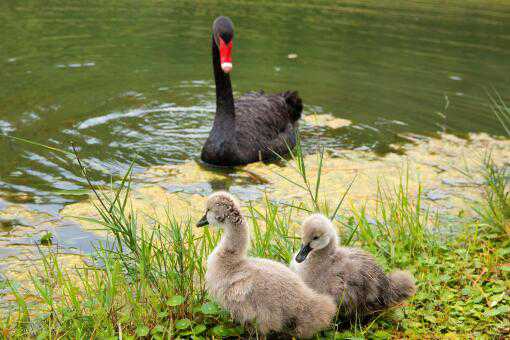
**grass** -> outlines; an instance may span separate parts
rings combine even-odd
[[[333,328],[317,335],[318,339],[407,337],[417,338],[470,337],[505,337],[510,333],[509,264],[510,244],[508,236],[510,205],[506,172],[488,159],[485,163],[485,199],[472,208],[478,213],[476,219],[463,219],[458,234],[446,239],[440,235],[438,218],[422,207],[421,190],[410,192],[404,175],[399,186],[392,189],[379,185],[376,210],[370,215],[366,208],[346,207],[339,211],[347,193],[339,193],[338,202],[331,208],[321,197],[321,171],[324,151],[317,153],[318,175],[310,178],[299,142],[290,162],[300,177],[300,182],[281,177],[302,189],[308,198],[300,202],[276,203],[266,196],[261,205],[249,205],[247,217],[252,227],[251,254],[288,263],[299,244],[299,239],[291,227],[298,225],[297,213],[320,211],[338,222],[342,244],[360,246],[370,251],[387,270],[398,267],[409,269],[417,279],[418,293],[407,305],[387,312],[367,325],[354,324],[348,329]],[[7,338],[36,337],[40,339],[69,338],[188,338],[257,337],[257,334],[234,323],[227,312],[210,300],[204,286],[205,261],[220,237],[204,228],[202,235],[197,233],[192,220],[177,220],[168,213],[163,221],[155,220],[151,226],[142,226],[129,203],[130,174],[129,170],[118,186],[107,193],[90,185],[97,199],[96,208],[102,219],[83,221],[99,223],[109,232],[109,239],[97,244],[88,266],[71,273],[63,270],[56,254],[44,255],[44,271],[31,275],[40,304],[31,305],[14,282],[7,283],[16,298],[17,309],[0,321],[0,336]],[[87,177],[86,170],[80,162],[83,175]]]
[[[486,183],[485,190],[486,204],[475,208],[477,212],[482,219],[487,230],[486,231],[487,236],[498,237],[505,234],[508,238],[510,234],[510,200],[509,193],[507,190],[507,178],[509,175],[506,168],[498,168],[489,156],[484,161],[485,170],[484,178]]]

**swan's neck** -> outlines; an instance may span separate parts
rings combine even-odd
[[[224,232],[218,248],[220,256],[226,256],[231,259],[236,258],[242,258],[246,257],[248,248],[249,240],[248,224],[244,221],[242,221],[238,224],[232,224],[224,227]]]
[[[229,74],[223,72],[221,68],[220,58],[220,54],[219,49],[213,37],[212,40],[212,56],[216,90],[216,96],[217,104],[216,115],[219,116],[225,115],[226,116],[235,117],[234,101],[233,96],[231,82]]]

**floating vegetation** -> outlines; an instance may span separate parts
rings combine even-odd
[[[333,129],[338,129],[344,127],[349,126],[353,123],[349,120],[336,117],[331,114],[319,114],[313,113],[315,114],[309,114],[303,117],[306,122],[311,125],[321,127],[327,127]]]

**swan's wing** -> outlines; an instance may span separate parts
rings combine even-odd
[[[243,95],[235,101],[235,106],[236,118],[254,119],[264,121],[272,124],[279,123],[279,130],[283,130],[287,122],[295,122],[300,116],[302,109],[301,99],[296,92],[288,92],[266,95],[262,90],[257,92],[249,92]]]
[[[252,134],[259,139],[263,139],[266,143],[274,139],[279,139],[281,133],[286,133],[290,125],[291,129],[294,122],[291,118],[291,113],[283,95],[265,95],[259,92],[251,92],[241,97],[235,102],[236,122],[237,131],[246,134]]]
[[[277,159],[289,153],[289,149],[291,151],[296,143],[296,130],[293,124],[288,123],[285,129],[279,133],[267,143],[267,158]]]
[[[252,274],[245,273],[241,273],[234,277],[230,284],[228,289],[228,293],[230,300],[240,303],[244,303],[248,301],[254,290],[254,281],[251,276]]]
[[[292,105],[293,101],[301,102],[296,93],[287,93],[266,95],[261,92],[250,92],[235,101],[235,135],[237,148],[239,153],[243,159],[258,160],[262,159],[267,160],[277,158],[274,153],[284,155],[288,153],[288,149],[295,145],[295,129],[297,126],[296,118],[301,114],[296,115],[295,109]]]

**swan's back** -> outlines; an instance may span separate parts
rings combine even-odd
[[[249,117],[263,120],[275,127],[279,126],[283,123],[294,123],[300,119],[303,107],[301,99],[296,91],[291,91],[274,94],[266,94],[262,91],[250,92],[243,95],[235,101],[236,118],[243,118],[244,115],[249,115]]]
[[[352,306],[343,306],[349,309],[371,310],[372,311],[384,308],[388,305],[386,294],[390,287],[390,281],[382,269],[371,255],[361,249],[344,247],[340,247],[335,254],[336,261],[336,265],[332,267],[332,271],[329,274],[332,281],[337,277],[342,277],[349,295],[352,300]],[[345,288],[338,287],[337,285],[335,295],[338,296],[343,293]]]
[[[261,92],[248,92],[235,101],[235,118],[230,123],[227,117],[222,117],[223,122],[215,122],[214,126],[202,152],[202,159],[209,163],[220,165],[236,165],[245,164],[262,160],[267,161],[277,158],[274,154],[284,155],[295,146],[298,123],[303,108],[301,99],[297,92],[288,92],[267,95]]]
[[[408,272],[396,272],[394,277],[386,275],[382,268],[378,265],[372,255],[361,249],[349,247],[338,247],[334,253],[323,259],[316,259],[312,262],[292,263],[291,266],[309,286],[320,293],[327,294],[339,301],[343,316],[355,317],[381,311],[401,302],[414,294],[415,290],[413,278]]]

